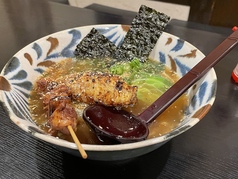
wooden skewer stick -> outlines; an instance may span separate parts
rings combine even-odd
[[[69,125],[68,128],[69,131],[74,141],[77,146],[80,153],[82,157],[82,158],[86,159],[87,158],[87,154],[83,148],[75,133],[72,128],[73,127]]]

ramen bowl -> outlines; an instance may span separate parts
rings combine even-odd
[[[31,117],[28,99],[34,83],[39,76],[49,67],[53,64],[65,58],[73,57],[76,46],[90,31],[94,27],[118,47],[122,42],[129,26],[117,24],[104,25],[100,25],[86,26],[69,29],[51,34],[33,42],[22,49],[12,57],[1,71],[0,82],[1,90],[0,99],[6,112],[11,120],[24,131],[38,140],[42,140],[55,147],[63,151],[80,157],[80,154],[75,143],[54,137],[42,131],[34,122]],[[183,133],[191,128],[199,122],[208,112],[214,103],[217,85],[217,78],[213,67],[208,73],[188,90],[187,93],[189,104],[183,119],[177,127],[170,132],[161,136],[134,143],[107,145],[81,144],[88,155],[88,159],[105,161],[124,160],[144,155],[158,148],[173,138]],[[165,64],[174,71],[181,77],[185,74],[204,57],[204,54],[194,46],[180,38],[168,33],[164,32],[161,36],[150,54],[150,58]]]

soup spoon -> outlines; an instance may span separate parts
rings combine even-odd
[[[124,110],[119,110],[113,107],[109,107],[97,104],[89,106],[85,108],[83,114],[83,118],[86,122],[93,130],[99,138],[109,138],[117,141],[121,143],[125,143],[136,142],[144,140],[148,137],[149,132],[148,125],[150,123],[155,119],[166,109],[179,97],[195,83],[200,79],[214,66],[234,48],[238,43],[238,29],[228,37],[218,46],[196,65],[187,73],[179,80],[173,85],[152,104],[140,114],[136,116]]]

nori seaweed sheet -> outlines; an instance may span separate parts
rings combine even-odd
[[[92,28],[92,29],[82,40],[76,47],[75,52],[74,50],[74,55],[77,57],[85,59],[86,58],[92,58],[94,59],[100,57],[113,57],[117,48],[115,44],[114,44],[110,41],[102,34],[94,28]]]
[[[170,19],[171,18],[167,15],[163,13],[158,12],[154,9],[151,8],[144,5],[141,5],[141,6],[138,13],[131,23],[131,26],[118,50],[116,52],[114,58],[127,60],[131,60],[135,57],[139,58],[141,62],[144,62],[148,57],[150,53],[154,47],[156,43]]]
[[[132,21],[131,26],[124,39],[120,47],[117,47],[102,34],[100,34],[94,27],[84,38],[77,46],[74,53],[76,57],[82,58],[86,58],[111,57],[120,61],[132,60],[134,57],[139,58],[142,63],[148,58],[150,53],[153,49],[156,43],[163,31],[170,19],[168,15],[158,12],[154,9],[151,8],[144,5],[141,5],[138,13]]]

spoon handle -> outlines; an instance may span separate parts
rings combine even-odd
[[[218,46],[204,58],[187,73],[171,87],[152,104],[144,111],[137,117],[139,118],[147,123],[149,123],[157,117],[165,110],[178,98],[185,92],[195,83],[200,79],[214,66],[233,49],[238,43],[238,30],[234,32],[228,37]]]

